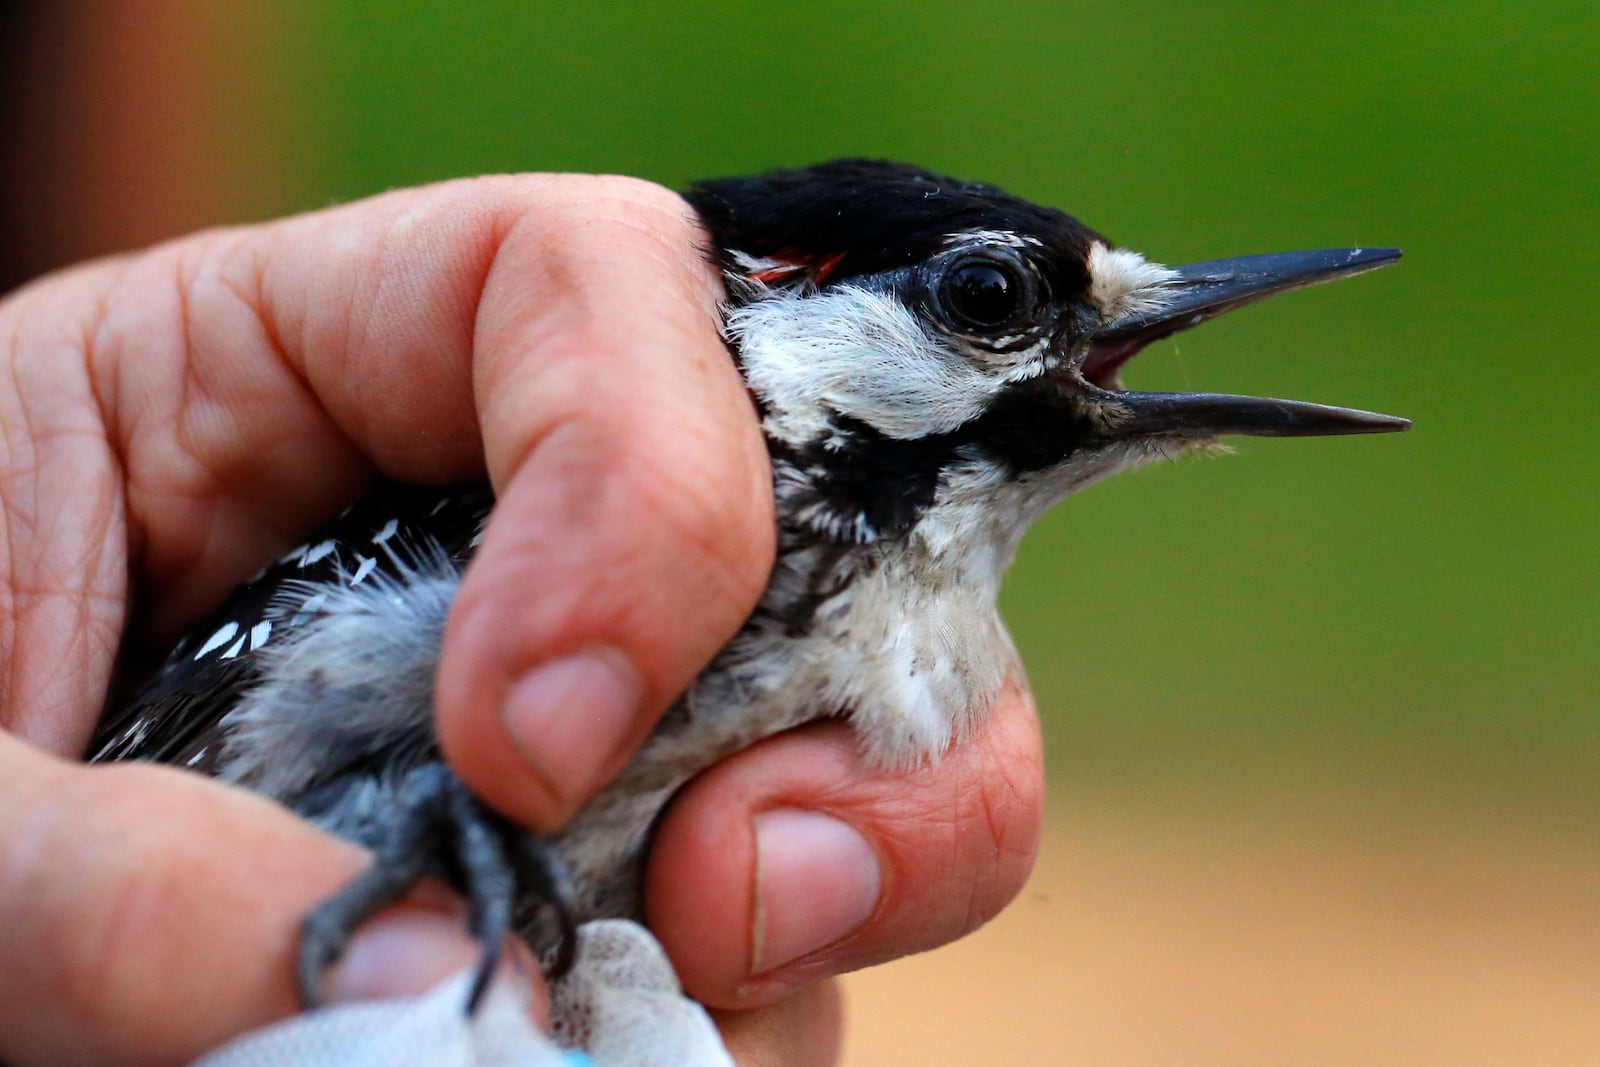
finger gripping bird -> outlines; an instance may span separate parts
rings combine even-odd
[[[603,917],[642,917],[642,869],[655,820],[675,791],[699,771],[758,740],[824,716],[846,716],[874,761],[905,767],[935,755],[982,725],[1016,659],[995,604],[1002,575],[1026,529],[1052,505],[1106,475],[1214,444],[1220,435],[1303,436],[1403,431],[1404,419],[1301,402],[1219,394],[1125,390],[1120,368],[1147,345],[1263,297],[1389,265],[1398,250],[1350,249],[1260,255],[1167,268],[1117,246],[1070,216],[999,191],[893,162],[847,160],[749,178],[701,182],[688,190],[727,288],[722,331],[751,396],[770,450],[778,527],[776,564],[754,614],[673,705],[619,776],[553,837],[533,837],[480,804],[445,765],[433,730],[433,683],[446,616],[494,505],[486,485],[441,489],[381,483],[322,535],[271,565],[176,649],[135,700],[106,714],[91,758],[172,762],[254,790],[374,852],[370,869],[305,920],[298,980],[308,1005],[318,1002],[322,974],[363,922],[428,875],[444,877],[467,895],[471,928],[486,948],[472,1002],[483,989],[506,931],[517,930],[559,971],[570,959],[573,924]]]

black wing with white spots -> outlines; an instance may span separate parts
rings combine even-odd
[[[139,760],[185,765],[206,774],[216,770],[218,726],[258,676],[259,653],[300,621],[315,614],[319,601],[318,586],[332,589],[403,577],[423,561],[444,556],[462,568],[475,550],[494,497],[487,485],[446,490],[384,482],[338,518],[321,536],[296,548],[236,590],[208,622],[194,629],[134,700],[104,716],[89,749],[91,762]],[[282,609],[290,592],[298,608],[288,613]]]

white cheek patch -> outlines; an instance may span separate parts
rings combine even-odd
[[[1153,313],[1165,306],[1169,297],[1171,283],[1177,276],[1176,272],[1160,264],[1148,261],[1138,253],[1123,249],[1111,249],[1097,241],[1091,246],[1088,263],[1091,281],[1089,296],[1101,309],[1104,322],[1111,322],[1126,316]]]
[[[780,292],[730,312],[726,331],[739,347],[749,384],[770,408],[769,431],[794,442],[813,439],[828,429],[828,413],[833,410],[866,423],[891,438],[910,439],[950,431],[982,413],[992,395],[1007,381],[1025,372],[1020,368],[987,367],[951,347],[893,297],[848,285],[820,293]]]

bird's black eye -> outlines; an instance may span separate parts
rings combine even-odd
[[[1012,323],[1020,317],[1026,302],[1026,285],[1009,266],[985,260],[970,260],[955,265],[945,274],[939,289],[940,303],[955,326],[965,329],[992,330]]]

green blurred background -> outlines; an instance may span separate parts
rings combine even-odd
[[[1114,902],[1210,879],[1282,926],[1219,911],[1208,946],[1171,986],[1205,1005],[1219,984],[1254,973],[1257,992],[1193,1016],[1245,1015],[1297,981],[1325,1014],[1288,1037],[1249,1028],[1209,1043],[1150,993],[1168,971],[1138,971],[1154,915],[1204,913],[1202,897],[1136,904],[1100,959],[1077,927],[1050,964],[1083,971],[1078,993],[1030,1012],[1049,1062],[1600,1063],[1600,851],[1600,527],[1594,435],[1600,148],[1599,8],[1592,4],[1264,5],[1245,3],[614,4],[305,2],[268,8],[234,3],[165,3],[160,34],[127,8],[81,3],[69,33],[171,114],[146,121],[159,174],[139,187],[124,155],[98,165],[125,200],[98,217],[103,241],[144,188],[143,219],[173,227],[264,217],[457,175],[527,169],[625,172],[669,184],[857,154],[906,159],[1063,207],[1125,244],[1166,262],[1321,246],[1400,245],[1407,257],[1388,271],[1257,306],[1145,353],[1128,371],[1130,385],[1275,394],[1406,414],[1416,427],[1401,437],[1241,442],[1234,458],[1194,460],[1118,478],[1062,505],[1027,540],[1003,598],[1044,714],[1057,800],[1051,819],[1066,882],[1041,881],[1016,909],[1043,925],[1109,914]],[[1102,987],[1134,1015],[1120,1033],[1179,1033],[1165,1055],[1109,1040],[1099,1060],[1072,1005]],[[908,1011],[960,1017],[974,994],[959,974],[950,995],[917,985]],[[1520,989],[1540,1007],[1504,1013],[1500,1046],[1472,1029]],[[892,1032],[856,1062],[891,1062],[914,1046]],[[953,1038],[904,1062],[962,1062]],[[1024,974],[1023,949],[971,965]],[[1273,899],[1247,895],[1283,870],[1298,872]],[[1258,936],[1277,964],[1228,952]],[[1308,931],[1361,949],[1311,951]],[[1339,978],[1338,950],[1367,968]],[[1118,865],[1148,854],[1152,877]],[[1460,919],[1409,941],[1444,912]],[[1468,992],[1444,974],[1482,973]]]

